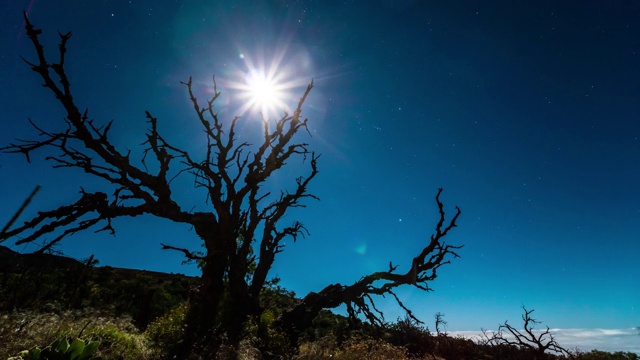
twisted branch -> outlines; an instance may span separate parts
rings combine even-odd
[[[443,189],[439,189],[435,198],[439,211],[440,217],[433,234],[428,242],[413,259],[409,270],[405,273],[396,273],[398,266],[390,263],[387,271],[375,272],[365,276],[351,285],[333,284],[326,287],[318,293],[311,292],[295,307],[283,314],[279,321],[280,325],[294,332],[308,327],[313,319],[321,309],[332,308],[345,304],[350,318],[354,319],[361,316],[371,323],[380,326],[385,324],[384,314],[375,307],[374,295],[380,296],[391,295],[397,303],[407,314],[413,320],[422,323],[400,299],[394,290],[403,285],[409,285],[425,291],[432,291],[428,284],[437,278],[437,270],[442,266],[450,263],[451,259],[460,257],[456,250],[462,249],[463,245],[451,245],[444,242],[444,237],[456,226],[456,222],[462,211],[457,207],[454,215],[445,227],[446,219],[443,203],[439,200]]]

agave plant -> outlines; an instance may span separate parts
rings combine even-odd
[[[62,337],[46,347],[42,349],[37,346],[31,349],[22,351],[15,357],[9,358],[9,360],[98,360],[102,358],[93,356],[97,350],[99,343],[98,341],[90,341],[86,343],[82,339],[76,338],[70,343],[68,337]]]

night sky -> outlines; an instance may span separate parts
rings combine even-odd
[[[34,25],[45,30],[42,39],[51,61],[57,60],[57,32],[73,31],[65,61],[77,105],[103,124],[113,119],[112,142],[139,155],[146,126],[144,110],[157,117],[161,134],[193,152],[204,149],[205,140],[181,82],[192,76],[200,99],[211,95],[213,74],[223,95],[216,107],[225,120],[241,114],[240,138],[255,139],[261,131],[260,109],[272,119],[295,104],[312,78],[316,84],[304,108],[311,134],[300,134],[320,156],[319,173],[309,190],[320,198],[288,216],[285,222],[301,219],[312,235],[288,246],[276,261],[272,274],[282,277],[282,285],[302,295],[336,282],[349,283],[372,271],[388,269],[389,260],[405,271],[433,230],[438,217],[434,195],[443,186],[442,200],[451,216],[457,204],[463,210],[456,229],[449,234],[448,243],[466,245],[452,264],[440,269],[431,294],[404,287],[398,295],[433,329],[433,314],[443,312],[450,331],[494,328],[506,320],[519,325],[522,306],[535,310],[534,317],[555,329],[630,329],[640,324],[640,4],[635,1],[347,1],[15,1],[6,1],[0,8],[0,144],[6,145],[18,138],[36,139],[37,132],[28,125],[28,118],[49,130],[63,130],[64,111],[20,57],[34,59],[35,54],[23,28],[22,10],[27,10]],[[199,239],[189,228],[149,217],[116,220],[117,235],[82,233],[70,237],[57,249],[80,260],[94,253],[100,264],[197,275],[196,267],[182,265],[180,253],[160,250],[160,242],[199,250]],[[72,169],[52,169],[43,150],[28,165],[21,155],[0,154],[0,220],[3,226],[37,183],[44,186],[22,217],[20,223],[39,211],[74,202],[82,185],[86,190],[104,190],[104,184]],[[245,87],[249,78],[271,69],[280,88],[278,109],[249,106]],[[205,209],[204,196],[186,176],[176,181],[176,192],[184,208]],[[274,189],[289,188],[309,168],[293,161],[273,182]],[[390,321],[404,315],[393,302],[380,302]],[[19,247],[15,250],[28,251],[37,247]]]

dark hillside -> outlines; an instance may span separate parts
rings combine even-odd
[[[6,311],[16,309],[49,310],[78,309],[88,307],[111,310],[116,314],[128,314],[133,318],[137,326],[144,329],[149,322],[169,308],[187,299],[190,289],[196,285],[196,278],[181,275],[139,270],[95,266],[95,261],[84,263],[68,257],[50,254],[20,254],[0,245],[0,310]]]

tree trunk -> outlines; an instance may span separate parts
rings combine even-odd
[[[224,274],[226,266],[226,256],[217,255],[208,257],[203,266],[202,272],[201,285],[197,291],[190,299],[189,309],[186,318],[186,324],[184,341],[179,351],[178,358],[188,359],[191,354],[216,350],[220,343],[217,335],[215,331],[220,322],[219,316],[219,312],[225,293]]]
[[[245,334],[245,326],[248,320],[251,316],[259,314],[259,308],[255,307],[254,303],[250,297],[248,289],[248,285],[245,279],[247,274],[246,259],[241,257],[236,257],[231,263],[231,270],[229,276],[228,282],[229,300],[228,307],[224,309],[225,327],[229,340],[232,345],[236,345],[241,341]]]
[[[224,335],[225,343],[236,349],[238,345],[245,335],[246,324],[250,317],[260,315],[259,299],[253,299],[249,293],[249,288],[244,277],[247,271],[241,271],[242,263],[234,262],[233,255],[229,256],[229,251],[217,251],[215,255],[207,256],[202,273],[201,285],[197,293],[190,301],[190,309],[187,315],[184,345],[179,357],[187,359],[189,353],[205,354],[214,356],[216,349],[220,346]],[[224,333],[217,330],[223,329]],[[215,253],[209,250],[209,254]]]

